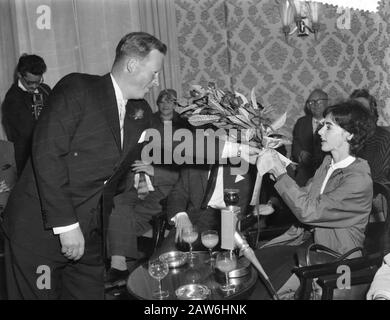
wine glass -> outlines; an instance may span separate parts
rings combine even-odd
[[[224,201],[227,207],[228,206],[233,206],[238,204],[239,200],[239,189],[224,189]]]
[[[199,234],[197,228],[194,226],[190,227],[192,228],[187,228],[183,230],[182,237],[183,241],[189,244],[190,248],[190,253],[189,258],[191,262],[194,258],[194,256],[192,250],[193,250],[192,245],[198,238]]]
[[[207,248],[208,248],[210,255],[210,260],[205,263],[210,262],[211,265],[214,260],[214,259],[212,256],[212,249],[218,244],[219,240],[218,232],[215,230],[206,230],[208,231],[203,231],[201,234],[201,241],[203,245]]]
[[[236,268],[237,264],[237,260],[235,254],[231,251],[223,251],[225,252],[221,252],[217,255],[216,262],[216,267],[220,270],[225,273],[226,280],[226,284],[221,286],[221,290],[226,291],[230,291],[235,289],[235,285],[231,284],[229,284],[229,278],[228,273]]]
[[[159,290],[154,292],[153,293],[153,297],[159,299],[163,299],[169,296],[169,292],[167,291],[163,291],[161,285],[161,281],[169,272],[169,268],[167,260],[154,259],[149,261],[148,267],[148,271],[151,276],[159,281]]]

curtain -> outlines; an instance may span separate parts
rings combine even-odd
[[[160,77],[160,87],[153,88],[150,99],[155,103],[150,105],[156,108],[155,104],[158,94],[161,89],[166,89],[171,88],[176,90],[179,98],[181,97],[182,91],[181,93],[180,65],[178,43],[177,36],[175,2],[174,0],[138,0],[140,13],[140,22],[141,30],[154,35],[166,44],[168,48],[168,51],[165,60],[162,73]]]
[[[161,39],[169,48],[160,77],[160,87],[153,90],[146,98],[154,109],[157,95],[160,90],[166,88],[174,88],[180,92],[179,67],[179,61],[174,0],[30,0],[0,0],[0,44],[1,48],[0,53],[1,61],[0,68],[0,100],[9,88],[13,80],[13,72],[19,57],[22,53],[32,53],[42,56],[48,67],[44,77],[47,84],[53,87],[60,78],[72,72],[79,72],[103,75],[110,71],[115,55],[115,48],[121,37],[130,32],[137,31],[146,31]]]
[[[16,63],[16,55],[14,39],[13,34],[13,29],[11,15],[11,0],[0,0],[0,106],[5,95],[13,80],[14,75],[14,71]],[[0,140],[7,140],[7,138],[1,124],[1,111],[0,113]]]

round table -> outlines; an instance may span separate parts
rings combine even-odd
[[[235,291],[221,291],[220,286],[225,283],[225,275],[218,270],[215,270],[211,264],[205,262],[209,259],[209,253],[201,251],[193,251],[194,257],[192,265],[188,262],[183,266],[176,268],[171,268],[168,275],[162,281],[162,290],[169,290],[169,297],[165,300],[177,300],[175,292],[180,286],[187,284],[200,284],[205,285],[209,288],[211,292],[207,299],[212,300],[244,300],[248,298],[252,292],[256,283],[258,277],[257,272],[251,265],[248,268],[249,273],[244,276],[236,278],[230,278],[228,283],[235,284]],[[131,272],[127,282],[127,288],[129,293],[135,298],[145,300],[153,300],[152,292],[158,289],[158,281],[150,276],[148,272],[148,261],[142,263]]]

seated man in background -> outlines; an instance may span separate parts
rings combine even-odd
[[[239,205],[242,214],[246,215],[253,190],[253,183],[252,178],[256,175],[251,175],[250,172],[239,174],[230,169],[234,169],[232,165],[197,165],[184,167],[181,171],[179,180],[172,190],[168,198],[168,204],[167,209],[169,222],[175,225],[176,229],[171,231],[163,246],[165,250],[175,247],[174,242],[182,241],[182,234],[185,229],[190,228],[195,224],[198,228],[199,233],[206,230],[217,230],[220,234],[220,209],[226,207],[223,193],[225,188],[233,188],[239,190]],[[195,247],[200,244],[200,235],[197,241],[193,244]]]
[[[358,101],[370,111],[375,121],[375,130],[372,136],[368,139],[363,148],[359,151],[358,156],[366,160],[370,166],[372,178],[374,182],[386,183],[390,183],[390,132],[384,128],[377,125],[378,116],[377,103],[375,98],[371,95],[367,89],[357,89],[351,94],[350,98]]]
[[[318,134],[319,124],[323,117],[323,113],[328,105],[328,97],[327,93],[319,89],[315,89],[309,96],[305,105],[305,111],[306,115],[298,119],[293,130],[292,156],[292,160],[298,163],[295,175],[295,180],[299,186],[304,186],[309,179],[312,178],[316,170],[321,164],[325,154],[321,149],[321,142]]]
[[[114,198],[114,204],[115,206],[110,217],[109,222],[108,236],[109,240],[109,255],[111,258],[111,267],[108,273],[106,281],[106,288],[116,285],[128,277],[128,263],[130,259],[130,264],[140,257],[136,238],[152,228],[150,222],[153,216],[156,215],[162,211],[161,201],[166,198],[177,181],[179,177],[178,169],[173,165],[151,165],[138,160],[133,166],[133,174],[129,174],[127,178],[127,190],[123,193]],[[186,127],[185,123],[174,110],[177,96],[176,91],[172,89],[161,90],[156,102],[160,110],[152,115],[151,127],[160,131],[162,137],[164,133],[164,126],[171,126],[173,132],[177,129]],[[148,109],[151,107],[145,102],[144,108]]]
[[[2,117],[3,125],[9,141],[14,142],[15,156],[18,175],[19,177],[31,153],[32,138],[35,125],[41,112],[47,105],[48,97],[51,91],[50,87],[44,83],[43,75],[46,71],[47,67],[43,59],[36,55],[31,55],[23,54],[20,58],[16,68],[17,76],[17,80],[8,91],[2,105],[3,119]]]
[[[114,207],[109,219],[108,236],[108,254],[111,258],[111,266],[106,278],[106,288],[118,285],[122,281],[126,279],[129,274],[128,267],[128,263],[132,264],[141,257],[138,250],[137,237],[142,235],[152,228],[150,222],[153,216],[159,214],[163,209],[160,201],[166,198],[177,181],[179,177],[179,173],[174,167],[166,166],[153,166],[141,161],[136,161],[133,165],[133,174],[128,174],[127,190],[114,198]]]

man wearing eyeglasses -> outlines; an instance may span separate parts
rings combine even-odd
[[[320,128],[320,124],[323,117],[323,113],[328,105],[328,97],[327,93],[319,89],[314,89],[306,101],[305,110],[306,115],[298,119],[294,127],[293,131],[292,160],[298,163],[298,166],[295,175],[295,180],[299,186],[304,186],[309,179],[314,175],[315,171],[322,162],[324,155],[321,149],[320,139],[318,133],[317,133]]]
[[[16,68],[17,76],[16,82],[11,86],[6,95],[2,107],[3,116],[2,117],[3,125],[9,141],[14,143],[16,165],[19,177],[30,155],[33,131],[37,120],[42,110],[47,104],[47,100],[51,90],[49,86],[43,83],[44,80],[43,75],[46,71],[47,67],[43,59],[36,55],[31,55],[24,54],[20,58]]]

